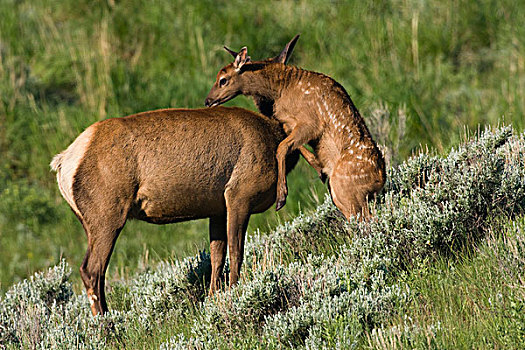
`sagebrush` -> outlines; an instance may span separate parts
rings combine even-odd
[[[416,297],[403,277],[412,270],[439,259],[453,258],[459,253],[470,250],[482,240],[495,217],[522,215],[525,211],[525,134],[517,135],[510,126],[490,129],[466,141],[443,157],[424,152],[389,170],[387,186],[371,207],[375,217],[368,223],[346,222],[328,199],[312,214],[302,215],[267,234],[253,233],[248,238],[241,283],[237,287],[220,292],[212,297],[205,297],[206,284],[210,273],[209,255],[203,251],[197,256],[152,267],[128,280],[112,282],[109,295],[111,313],[102,317],[91,318],[85,295],[74,295],[69,280],[69,267],[64,263],[12,287],[1,300],[0,319],[0,342],[9,347],[83,348],[124,347],[140,335],[153,338],[160,329],[167,329],[161,338],[167,338],[160,348],[208,349],[223,348],[251,348],[256,344],[262,348],[303,347],[310,348],[334,347],[345,348],[364,345],[365,338],[396,332],[400,337],[417,336],[420,331],[416,326],[408,326],[401,332],[383,328],[401,308]],[[525,253],[522,246],[517,252]]]

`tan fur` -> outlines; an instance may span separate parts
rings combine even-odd
[[[357,109],[343,87],[328,76],[284,64],[290,55],[298,36],[296,36],[277,58],[254,62],[245,59],[248,52],[244,47],[237,55],[236,63],[242,67],[238,72],[231,63],[220,70],[218,77],[206,100],[206,105],[214,105],[222,103],[240,94],[252,96],[262,114],[276,118],[282,124],[288,136],[279,145],[276,156],[278,165],[277,204],[284,203],[287,193],[286,179],[284,170],[286,154],[296,149],[300,150],[305,158],[316,170],[330,179],[329,188],[334,202],[347,218],[359,214],[366,219],[369,215],[367,199],[379,191],[385,184],[385,165],[383,157]],[[304,144],[309,144],[315,149],[315,155],[304,148]],[[224,80],[219,84],[219,78]]]
[[[132,218],[160,224],[210,217],[210,246],[212,269],[211,293],[219,287],[228,245],[230,254],[230,285],[237,282],[242,262],[245,232],[250,214],[264,211],[274,202],[277,177],[275,154],[278,144],[286,136],[278,123],[268,118],[240,108],[218,107],[198,110],[166,109],[142,113],[122,118],[109,119],[94,124],[85,131],[63,152],[53,159],[51,166],[56,171],[60,191],[83,225],[88,239],[88,248],[80,270],[94,314],[107,312],[107,307],[104,290],[105,271],[116,240],[127,219]],[[293,168],[298,158],[289,158]]]

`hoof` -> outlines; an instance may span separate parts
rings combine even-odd
[[[276,211],[278,211],[283,208],[286,202],[286,198],[277,200],[276,207]]]

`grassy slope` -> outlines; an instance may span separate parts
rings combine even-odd
[[[210,275],[210,260],[207,254],[155,266],[147,264],[144,271],[129,278],[111,281],[109,288],[110,314],[92,319],[85,294],[75,294],[71,287],[69,267],[64,263],[12,287],[0,301],[0,342],[11,348],[108,348],[218,349],[341,348],[522,348],[525,344],[524,292],[525,258],[525,134],[518,135],[509,128],[501,128],[483,133],[480,137],[454,149],[445,157],[423,153],[389,170],[389,179],[384,193],[373,207],[376,217],[369,223],[345,222],[328,199],[310,215],[302,215],[265,235],[251,235],[248,240],[241,284],[205,299],[206,287],[201,284]]]
[[[383,328],[367,333],[364,347],[378,349],[415,348],[464,349],[513,349],[525,345],[525,282],[523,278],[525,260],[524,249],[525,216],[514,220],[505,217],[491,226],[483,243],[473,249],[470,255],[460,257],[456,260],[443,259],[434,264],[429,264],[411,272],[407,278],[407,284],[415,293],[415,298],[408,304],[400,308],[398,316],[388,322]]]
[[[371,125],[377,138],[393,150],[393,163],[403,159],[420,144],[428,144],[442,151],[457,142],[464,124],[474,129],[478,124],[495,123],[502,115],[519,129],[524,127],[525,85],[525,31],[521,23],[525,7],[518,2],[442,2],[438,5],[415,2],[342,2],[328,5],[324,1],[243,2],[239,1],[217,2],[156,1],[145,4],[139,1],[96,3],[89,1],[50,0],[41,2],[0,0],[0,203],[0,290],[6,290],[8,286],[45,266],[54,265],[62,255],[73,266],[79,266],[85,247],[84,233],[58,193],[48,166],[52,155],[62,150],[88,125],[103,118],[163,107],[200,107],[217,70],[229,60],[220,45],[248,46],[252,57],[259,58],[274,54],[297,32],[303,34],[291,62],[300,66],[329,74],[344,85]],[[135,223],[128,225],[120,238],[110,266],[111,275],[125,275],[135,270],[146,250],[150,259],[160,260],[183,255],[206,246],[206,222],[198,222],[164,227]],[[313,209],[325,191],[313,172],[303,165],[291,175],[289,200],[284,213],[277,215],[271,211],[253,219],[249,229],[272,227],[304,210]],[[248,99],[237,98],[232,104],[254,108]]]

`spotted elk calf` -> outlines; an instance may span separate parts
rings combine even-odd
[[[210,250],[212,270],[210,294],[218,288],[228,245],[230,258],[230,286],[237,282],[243,258],[245,234],[250,214],[265,211],[275,202],[277,171],[275,153],[278,145],[286,135],[277,121],[240,108],[216,107],[196,110],[168,109],[146,112],[122,118],[108,119],[91,125],[63,152],[55,156],[51,163],[52,169],[57,172],[57,180],[61,193],[82,224],[87,236],[88,246],[80,271],[94,315],[108,311],[104,289],[106,269],[117,237],[128,219],[137,219],[157,224],[164,224],[209,217]],[[288,159],[289,170],[297,163],[298,153]]]
[[[299,37],[297,34],[286,46],[278,56],[264,60],[251,62],[246,46],[237,53],[225,47],[227,51],[235,57],[234,62],[227,65],[218,72],[216,81],[210,91],[205,102],[207,106],[219,105],[241,94],[252,97],[261,113],[275,118],[282,124],[288,136],[279,144],[276,155],[278,167],[277,200],[277,208],[284,205],[287,193],[285,166],[286,155],[298,149],[309,163],[321,174],[328,177],[330,193],[335,204],[347,218],[359,214],[361,218],[369,218],[369,213],[367,199],[381,190],[385,182],[385,162],[362,117],[344,88],[329,76],[296,67],[285,65]],[[314,155],[303,146],[308,143],[314,150]]]

